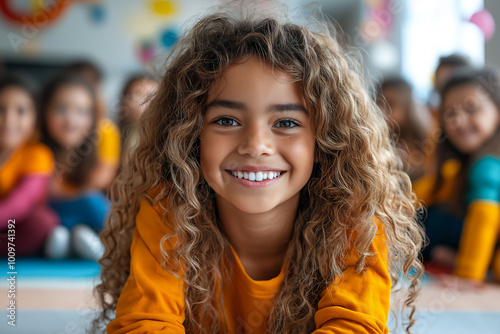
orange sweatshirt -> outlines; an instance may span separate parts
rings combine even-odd
[[[130,274],[118,300],[115,319],[107,325],[107,334],[136,333],[186,333],[183,324],[184,318],[183,281],[161,268],[162,256],[160,249],[160,242],[163,235],[173,232],[161,222],[161,210],[159,206],[152,206],[143,198],[136,220],[136,225],[131,246]],[[346,260],[347,268],[336,285],[332,284],[322,292],[315,317],[316,329],[313,334],[340,333],[388,333],[387,322],[390,303],[391,282],[387,265],[387,252],[383,230],[380,228],[372,244],[372,250],[376,254],[368,260],[366,270],[361,273],[356,273],[354,267],[358,256],[353,248]],[[277,277],[267,280],[255,281],[247,275],[232,246],[235,262],[231,283],[223,288],[223,302],[226,321],[229,333],[265,333],[267,320],[272,306],[272,301],[282,283],[285,272],[286,261]],[[164,248],[173,246],[164,242]]]
[[[16,185],[24,176],[32,174],[47,176],[47,177],[52,174],[54,166],[54,160],[53,155],[49,148],[43,144],[39,143],[27,143],[19,149],[2,165],[0,165],[0,199],[1,199],[8,195]]]

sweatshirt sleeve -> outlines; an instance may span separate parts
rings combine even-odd
[[[6,229],[9,219],[15,219],[21,222],[30,214],[35,207],[47,194],[49,181],[49,176],[41,174],[33,173],[25,176],[22,179],[6,197],[0,200],[0,229]]]
[[[389,333],[387,323],[390,304],[391,282],[387,264],[387,249],[385,235],[382,228],[382,224],[378,222],[379,228],[372,243],[372,251],[375,255],[367,259],[365,269],[358,274],[354,269],[359,256],[353,246],[346,260],[347,268],[339,279],[322,292],[315,318],[317,330],[313,334],[371,333]]]
[[[162,258],[160,244],[163,236],[173,232],[162,222],[160,213],[143,198],[136,220],[136,225],[130,250],[131,254],[130,273],[118,300],[115,319],[107,325],[107,334],[169,333],[178,334],[186,332],[183,326],[184,318],[183,279],[161,268]],[[172,243],[164,242],[164,249],[172,248]]]
[[[455,274],[460,277],[476,280],[483,280],[485,277],[495,250],[495,246],[500,232],[500,159],[488,156],[481,159],[471,168],[469,179],[469,183],[468,200],[470,203],[468,207],[458,251]]]

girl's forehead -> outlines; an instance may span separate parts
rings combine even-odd
[[[479,85],[472,83],[463,83],[463,84],[452,87],[444,94],[443,98],[443,102],[449,102],[453,101],[455,102],[463,100],[472,99],[470,98],[480,97],[484,95],[484,91]]]
[[[302,96],[302,91],[300,88],[300,82],[292,77],[290,74],[270,65],[268,62],[256,56],[249,56],[235,62],[222,71],[219,77],[213,83],[209,91],[209,99],[222,93],[234,91],[236,87],[253,86],[263,86],[271,84],[275,86],[278,85],[285,85],[294,86],[295,93]]]
[[[6,96],[10,96],[14,95],[17,97],[21,97],[19,96],[25,97],[31,99],[31,95],[24,89],[23,88],[18,86],[13,85],[11,86],[7,86],[1,89],[0,90],[0,95]]]

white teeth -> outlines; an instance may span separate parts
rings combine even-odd
[[[256,172],[247,172],[235,171],[231,171],[231,174],[235,177],[242,179],[246,179],[251,181],[258,182],[268,179],[270,180],[276,178],[281,175],[282,172],[278,172],[280,173],[269,171],[271,172],[264,172],[260,171]]]

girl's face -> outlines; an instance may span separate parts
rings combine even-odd
[[[241,211],[249,213],[267,212],[281,204],[298,199],[300,192],[311,176],[315,155],[315,136],[310,123],[310,118],[298,83],[294,83],[290,75],[276,70],[272,73],[272,68],[255,57],[250,57],[243,63],[232,65],[223,74],[220,83],[210,91],[200,139],[201,143],[200,152],[203,175],[209,186],[223,199]]]
[[[492,136],[496,131],[500,124],[500,112],[489,96],[478,85],[469,84],[452,88],[443,98],[442,106],[443,114],[443,124],[444,130],[450,141],[458,150],[465,154],[473,153],[483,146]]]
[[[36,120],[36,113],[34,103],[32,97],[24,90],[18,87],[7,87],[0,91],[0,149],[5,150],[11,150],[21,146],[29,140],[34,133]]]
[[[148,79],[143,79],[137,81],[132,84],[127,93],[124,97],[123,106],[123,117],[128,120],[133,121],[138,120],[146,108],[147,106],[148,98],[156,91],[158,87],[158,83],[156,81]]]
[[[84,88],[74,84],[61,86],[57,89],[49,104],[47,112],[47,127],[48,131],[54,140],[60,145],[66,147],[78,147],[88,135],[91,129],[94,120],[93,109],[94,107],[92,98],[89,92]]]

